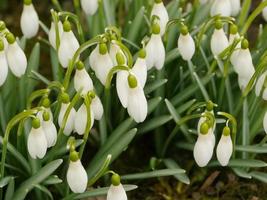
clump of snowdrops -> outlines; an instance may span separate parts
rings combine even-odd
[[[254,19],[261,14],[265,18],[267,1],[263,1],[257,8],[250,13],[251,1],[225,0],[195,1],[191,4],[184,1],[170,1],[167,6],[161,0],[149,1],[124,1],[123,6],[116,2],[92,0],[73,1],[75,12],[63,11],[58,1],[52,1],[55,8],[51,10],[51,24],[46,25],[39,19],[33,1],[25,0],[20,23],[23,35],[22,39],[16,38],[2,20],[0,24],[0,54],[1,72],[0,76],[1,94],[0,105],[2,134],[1,139],[1,168],[0,175],[1,195],[8,199],[23,199],[33,195],[39,199],[56,196],[66,199],[77,199],[107,194],[107,200],[127,200],[126,191],[136,189],[136,185],[121,185],[130,180],[174,175],[180,182],[190,184],[190,179],[180,167],[178,158],[168,152],[175,151],[179,155],[180,148],[192,151],[192,157],[198,167],[230,167],[238,176],[249,179],[254,178],[267,182],[265,173],[253,170],[250,168],[267,167],[266,163],[257,159],[257,153],[267,153],[266,138],[263,130],[267,131],[267,116],[261,97],[266,101],[266,46],[263,39],[267,33],[264,25],[260,25],[257,41],[251,46],[247,37],[247,33]],[[135,137],[145,138],[146,133],[154,135],[155,152],[150,162],[151,171],[133,174],[119,175],[119,171],[113,172],[111,164],[127,147]],[[28,41],[35,41],[41,27],[48,37],[37,37],[41,43],[36,43],[29,58],[25,55],[24,50]],[[49,51],[51,63],[39,63],[40,45]],[[50,67],[53,76],[46,78],[38,72],[39,66]],[[116,9],[127,14],[126,22],[122,21],[122,16],[116,16]],[[97,152],[93,156],[89,151],[99,145]],[[102,186],[110,183],[110,187],[96,188],[102,180]],[[38,82],[43,82],[45,87],[36,87]],[[253,143],[260,140],[258,144]]]

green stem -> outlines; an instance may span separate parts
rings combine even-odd
[[[249,141],[249,127],[248,110],[248,105],[247,98],[245,98],[243,104],[243,112],[242,129],[242,145],[244,146],[248,145]],[[247,156],[247,153],[245,152],[242,153],[242,157],[244,160]]]
[[[128,66],[116,66],[114,67],[109,71],[106,82],[105,87],[107,89],[109,89],[110,88],[112,79],[115,73],[117,73],[119,71],[123,70],[128,71],[130,70]]]
[[[48,89],[39,89],[41,90],[34,91],[30,96],[27,102],[27,109],[30,109],[33,101],[39,97],[46,95],[51,91]]]
[[[52,18],[55,26],[56,38],[56,50],[58,50],[60,43],[60,38],[59,29],[58,25],[59,19],[57,12],[55,12],[52,8],[51,12]]]

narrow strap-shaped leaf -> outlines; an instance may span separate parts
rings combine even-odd
[[[236,175],[238,175],[240,177],[248,179],[251,179],[252,177],[250,174],[243,169],[241,168],[232,168]]]
[[[256,179],[265,183],[267,183],[267,173],[256,171],[252,171],[250,174],[252,177]]]
[[[5,199],[3,200],[12,200],[12,197],[14,193],[15,183],[14,178],[12,177],[9,182],[5,195]]]
[[[144,89],[145,94],[149,94],[162,86],[166,84],[168,80],[166,79],[162,79],[160,80],[156,80],[151,83],[147,84]]]
[[[228,165],[230,167],[256,167],[254,168],[266,167],[267,165],[267,163],[263,161],[259,160],[251,159],[234,159],[230,160],[230,161]],[[210,163],[209,166],[219,166],[219,165],[218,161],[214,161]]]

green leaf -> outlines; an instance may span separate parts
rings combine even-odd
[[[240,177],[248,179],[251,179],[252,177],[250,174],[243,169],[241,168],[232,168],[236,175],[238,175]]]
[[[3,200],[12,200],[12,199],[14,192],[15,182],[13,177],[12,177],[9,182],[5,195],[5,199]]]
[[[35,174],[31,177],[22,183],[21,184],[17,190],[16,190],[14,195],[13,200],[24,200],[29,191],[31,191],[35,186],[36,185],[42,182],[50,175],[61,165],[63,161],[62,159],[58,159],[49,163],[42,168]]]
[[[171,114],[172,117],[175,122],[178,123],[180,118],[177,112],[176,111],[176,110],[169,100],[167,99],[165,99],[165,102],[170,114]]]
[[[243,168],[250,167],[256,167],[254,168],[262,167],[266,167],[267,165],[267,163],[264,162],[260,160],[248,159],[234,159],[230,160],[230,161],[228,165],[230,167],[245,167]],[[210,163],[209,166],[219,166],[219,165],[218,161],[214,161]]]
[[[3,178],[0,180],[0,188],[4,188],[7,184],[8,186],[8,184],[13,177],[12,176],[8,176]]]
[[[144,89],[145,94],[149,94],[154,91],[156,90],[167,83],[168,80],[166,79],[162,79],[160,80],[156,80],[151,83],[147,84]]]
[[[266,144],[265,146],[252,145],[242,146],[237,145],[236,147],[236,151],[244,152],[253,153],[267,153],[267,148]]]
[[[46,194],[49,198],[53,200],[54,199],[52,193],[44,186],[37,184],[39,185],[35,185],[35,188],[39,189],[41,191]]]
[[[252,177],[256,179],[265,183],[267,183],[267,173],[255,171],[252,171],[250,174]]]
[[[49,176],[43,183],[43,185],[51,185],[58,184],[63,182],[62,179],[61,179],[56,175],[51,175],[53,176]]]
[[[129,180],[144,179],[160,177],[167,176],[172,176],[172,175],[185,173],[185,170],[181,169],[161,169],[163,170],[158,170],[147,172],[133,174],[125,175],[121,176],[121,179],[124,180]]]
[[[163,99],[160,97],[156,97],[154,98],[149,100],[148,103],[148,115],[154,111],[157,107],[161,101]]]

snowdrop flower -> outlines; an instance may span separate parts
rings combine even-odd
[[[84,66],[83,62],[79,61],[76,66],[76,71],[74,77],[74,87],[77,93],[82,88],[81,95],[85,95],[90,91],[94,89],[92,80],[89,75]]]
[[[231,6],[231,15],[233,16],[237,16],[238,15],[240,10],[241,10],[241,5],[240,0],[230,0]]]
[[[215,24],[215,28],[211,38],[211,50],[214,56],[218,56],[221,53],[227,48],[229,43],[226,35],[223,29],[223,26],[221,21],[219,20],[217,20]]]
[[[146,54],[147,52],[146,61],[148,69],[148,70],[154,67],[159,70],[163,68],[165,60],[165,50],[160,34],[160,27],[158,24],[154,24],[152,28],[152,34],[150,39],[146,46]]]
[[[56,30],[55,23],[53,22],[51,22],[51,26],[48,34],[49,41],[53,48],[55,49],[57,48],[56,45]],[[61,38],[63,31],[63,26],[61,21],[58,21],[58,25],[59,37]]]
[[[267,73],[267,71],[265,71],[258,79],[256,83],[255,90],[255,92],[256,96],[260,96],[261,95],[261,91],[263,90],[262,97],[264,100],[267,100],[267,88],[265,86],[265,81]],[[266,126],[267,128],[267,123]]]
[[[120,182],[120,176],[118,174],[114,174],[112,177],[112,183],[109,189],[107,195],[107,199],[105,200],[127,200],[127,196],[125,191],[121,183]]]
[[[148,110],[147,105],[147,101],[143,89],[138,82],[137,78],[133,74],[129,74],[128,77],[128,86],[129,84],[128,99],[127,110],[129,115],[138,123],[142,122],[146,119]]]
[[[212,131],[212,130],[207,123],[202,123],[201,127],[200,132],[198,135],[198,138],[195,144],[193,152],[194,158],[196,162],[199,167],[205,167],[211,159],[212,158],[214,146],[212,141],[210,138],[210,133],[208,132]]]
[[[58,56],[60,63],[63,67],[63,68],[67,68],[70,60],[72,59],[75,53],[79,47],[79,43],[71,29],[71,25],[69,21],[65,20],[64,24],[63,25],[63,30],[64,30],[62,34],[60,43],[58,51]]]
[[[47,142],[45,134],[43,128],[41,127],[41,123],[39,119],[38,118],[34,118],[32,121],[32,127],[30,132],[28,136],[27,145],[28,151],[30,155],[33,159],[37,159],[38,158],[40,159],[44,157],[46,153],[47,149]]]
[[[62,102],[58,118],[58,123],[61,128],[63,126],[63,122],[64,116],[70,103],[69,97],[68,94],[64,93],[63,93],[61,97],[62,98]],[[66,136],[69,136],[70,134],[74,129],[74,123],[76,112],[74,108],[71,108],[71,110],[67,118],[67,121],[65,127],[63,131]]]
[[[92,97],[91,104],[91,110],[93,114],[94,119],[96,120],[100,120],[102,118],[104,111],[102,103],[100,99],[97,95],[94,95],[94,97]]]
[[[233,145],[230,133],[230,128],[228,127],[224,127],[223,132],[223,133],[217,147],[216,152],[217,158],[219,162],[222,166],[227,166],[231,157],[231,156],[233,152]]]
[[[86,14],[87,15],[94,15],[96,12],[98,8],[98,0],[81,0],[81,6],[83,10]]]
[[[42,125],[46,138],[47,142],[47,146],[48,148],[54,146],[56,144],[57,138],[57,130],[52,120],[51,121],[50,113],[48,111],[44,111],[46,112],[43,112],[43,116]]]
[[[35,36],[37,34],[39,27],[39,20],[38,15],[32,3],[32,0],[24,0],[23,12],[22,13],[20,21],[20,24],[23,35],[27,38],[31,38]]]
[[[108,52],[107,45],[104,43],[102,43],[98,45],[91,54],[89,58],[89,60],[91,67],[95,72],[96,76],[104,86],[106,84],[106,80],[109,72],[112,68],[113,64],[109,54]]]
[[[8,65],[5,52],[5,48],[3,39],[0,39],[0,86],[1,86],[5,83],[8,73]]]
[[[138,57],[132,69],[132,71],[136,76],[136,77],[138,80],[138,82],[142,88],[144,88],[147,78],[147,74],[146,57],[146,53],[145,49],[141,49],[138,54]]]
[[[87,116],[88,111],[86,105],[83,103],[78,110],[76,114],[74,125],[75,126],[75,130],[79,135],[83,135],[85,132],[88,119]],[[94,114],[91,109],[90,112],[90,119],[91,125],[90,127],[91,129],[94,123]]]
[[[112,60],[114,66],[117,66],[118,65],[116,57],[117,53],[118,53],[122,54],[125,60],[125,61],[127,65],[127,60],[125,55],[119,46],[112,40],[110,44],[110,48],[109,51],[110,57]]]
[[[52,121],[53,121],[53,116],[50,106],[51,105],[50,101],[48,97],[47,97],[45,98],[44,98],[42,102],[42,106],[44,107],[44,110],[40,110],[37,114],[36,116],[42,123],[43,119],[43,116],[44,112],[48,112],[49,114],[49,120]]]
[[[262,15],[265,21],[267,21],[267,7],[265,7],[262,11]]]
[[[67,172],[67,181],[70,188],[72,192],[77,193],[82,193],[86,190],[88,181],[88,179],[86,171],[83,166],[79,158],[79,156],[77,152],[76,151],[72,151],[70,154],[70,161],[69,166]]]
[[[237,26],[233,24],[233,25],[230,26],[229,42],[229,45],[232,45],[235,39],[239,39],[240,37],[239,33],[238,32],[238,28]],[[235,49],[232,54],[230,58],[230,60],[233,66],[234,64],[235,66],[235,62],[236,62],[239,51],[240,47],[241,49],[241,44],[240,42],[236,45]]]
[[[20,77],[25,74],[25,73],[27,66],[27,59],[23,51],[20,47],[16,41],[14,36],[12,33],[8,33],[6,37],[9,44],[8,47],[6,54],[7,58],[8,64],[12,73],[17,77]]]
[[[164,35],[166,28],[167,22],[168,24],[169,18],[168,13],[162,1],[163,0],[155,0],[155,2],[152,9],[151,14],[151,19],[154,16],[158,16],[159,18],[160,34],[162,36]]]
[[[266,134],[267,134],[267,111],[264,116],[263,122],[263,126]]]
[[[195,44],[193,39],[188,31],[188,30],[187,26],[183,25],[181,28],[181,33],[178,39],[178,49],[182,57],[185,61],[190,61],[192,58],[195,52]]]
[[[231,6],[231,1],[234,1],[232,0],[214,0],[211,8],[210,13],[211,16],[220,15],[225,17],[229,17],[230,16],[232,11]]]

